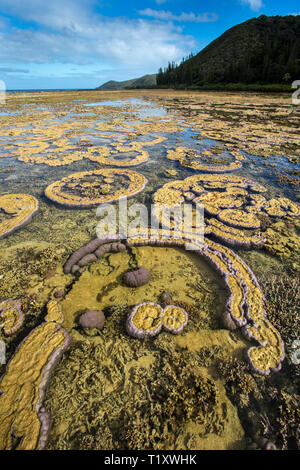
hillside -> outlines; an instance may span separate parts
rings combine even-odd
[[[102,90],[119,90],[129,88],[148,88],[154,86],[156,86],[156,74],[151,74],[153,75],[146,75],[142,77],[124,81],[109,81],[105,83],[99,87],[97,87],[97,89]]]
[[[286,83],[290,85],[292,81],[300,78],[300,16],[273,17],[262,16],[249,20],[228,30],[196,55],[184,60],[180,65],[169,64],[164,70],[160,69],[157,78],[157,86],[202,86],[206,84],[246,83],[244,84],[265,83]]]

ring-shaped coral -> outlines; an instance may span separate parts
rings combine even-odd
[[[85,154],[85,158],[100,164],[121,167],[128,167],[135,166],[139,165],[148,161],[149,155],[147,151],[142,149],[140,145],[132,145],[129,147],[118,144],[115,150],[112,150],[107,147],[99,148],[95,154],[95,148],[89,148]],[[129,156],[128,154],[133,154]]]
[[[137,166],[147,162],[149,157],[148,152],[142,148],[144,147],[157,145],[166,139],[166,137],[160,136],[151,141],[133,142],[135,141],[125,142],[111,142],[110,147],[91,147],[86,150],[84,157],[92,161],[105,165],[120,167],[126,167]]]
[[[45,195],[54,202],[72,208],[90,208],[105,203],[112,202],[135,195],[144,189],[148,181],[143,175],[132,170],[122,169],[102,169],[85,172],[80,172],[72,174],[64,178],[49,185],[45,191]]]
[[[230,154],[234,160],[232,162],[221,164],[216,163],[212,164],[203,163],[203,159],[207,157],[208,151],[202,153],[202,154],[193,149],[186,147],[178,147],[173,150],[168,150],[167,154],[167,158],[170,160],[179,162],[181,166],[189,168],[194,170],[206,172],[211,173],[225,173],[240,169],[245,158],[240,152],[236,151],[231,151]]]
[[[188,243],[188,250],[194,252],[208,261],[222,276],[229,292],[229,297],[223,315],[223,320],[230,324],[232,329],[240,328],[246,339],[250,341],[255,340],[257,345],[248,349],[247,356],[250,365],[255,372],[267,376],[273,371],[281,370],[281,364],[285,357],[284,344],[279,333],[266,317],[264,296],[253,272],[237,254],[228,248],[208,239],[201,246],[193,241],[192,238],[177,238],[175,232],[171,235],[165,231],[158,231],[156,236],[146,231],[138,236],[130,237],[126,240],[129,246],[141,246],[148,245],[185,247]],[[139,337],[149,336],[144,327],[142,321],[133,328],[129,328],[129,333]],[[155,332],[150,335],[158,333],[163,325],[163,311],[162,316],[158,315]],[[127,319],[127,328],[131,326],[137,310],[135,308]],[[141,318],[144,319],[144,312],[141,310]]]
[[[162,328],[171,333],[178,334],[182,332],[188,321],[188,316],[186,311],[180,307],[172,305],[167,305],[164,309],[159,305],[152,302],[146,302],[136,306],[128,316],[126,324],[127,332],[132,336],[139,338],[153,337],[160,333]]]

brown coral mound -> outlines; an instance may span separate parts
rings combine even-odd
[[[68,259],[64,266],[64,273],[68,275],[71,271],[73,274],[80,269],[78,268],[85,266],[89,264],[97,259],[102,258],[106,253],[115,252],[113,253],[126,251],[126,247],[123,243],[117,242],[122,238],[118,235],[107,237],[102,239],[97,237],[87,244],[83,246],[74,252]]]
[[[82,328],[86,328],[91,329],[95,328],[100,330],[104,327],[105,319],[104,313],[101,311],[87,311],[87,312],[81,315],[79,319],[79,323]]]
[[[139,267],[137,270],[128,272],[123,275],[123,280],[126,285],[130,287],[138,287],[142,286],[146,284],[150,281],[151,277],[151,274],[147,269],[143,267]]]

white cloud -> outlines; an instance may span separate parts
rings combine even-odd
[[[21,73],[21,74],[25,73],[29,73],[29,70],[25,69],[9,67],[0,67],[0,73],[13,74],[17,74]]]
[[[215,13],[208,13],[206,12],[202,14],[196,14],[192,12],[190,13],[185,13],[183,12],[179,15],[175,15],[169,11],[159,10],[155,10],[148,8],[138,12],[143,16],[145,16],[160,20],[174,21],[185,22],[193,22],[197,23],[206,22],[213,22],[218,19],[218,15]]]
[[[182,33],[182,29],[171,23],[166,23],[145,19],[110,18],[97,14],[93,10],[97,0],[53,0],[47,3],[42,0],[26,0],[26,8],[24,8],[24,0],[0,0],[0,7],[3,14],[12,15],[28,23],[26,29],[12,26],[0,34],[0,60],[4,63],[44,63],[89,64],[93,63],[104,67],[113,64],[123,67],[146,67],[150,72],[172,60],[176,61],[197,47],[196,41],[191,37]]]
[[[263,6],[263,4],[262,0],[241,0],[242,3],[250,6],[250,8],[254,11],[256,11],[260,10]]]

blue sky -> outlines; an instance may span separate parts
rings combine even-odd
[[[50,0],[48,4],[43,0],[0,0],[0,80],[4,80],[7,89],[18,89],[93,88],[111,79],[124,80],[156,72],[160,66],[167,65],[168,61],[178,61],[192,51],[196,53],[229,28],[248,19],[264,14],[269,16],[295,14],[300,11],[298,0],[221,0],[217,1],[171,0],[145,0],[141,2],[130,0]]]

